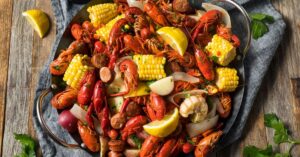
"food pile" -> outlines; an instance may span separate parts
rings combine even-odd
[[[74,134],[79,133],[82,141],[88,150],[92,152],[100,152],[100,156],[124,156],[129,157],[144,156],[177,156],[183,153],[194,153],[196,157],[203,157],[211,150],[222,134],[223,123],[230,115],[232,101],[229,93],[235,91],[239,83],[238,71],[229,65],[236,57],[236,50],[240,44],[239,39],[231,31],[230,17],[224,9],[209,3],[203,3],[204,10],[193,10],[185,0],[176,0],[172,2],[160,1],[150,1],[121,0],[114,3],[98,4],[88,8],[90,21],[72,24],[71,31],[74,40],[67,49],[62,51],[59,55],[50,65],[50,71],[52,75],[61,76],[67,87],[52,98],[51,105],[60,111],[58,123],[64,128]]]

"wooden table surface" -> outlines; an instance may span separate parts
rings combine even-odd
[[[13,155],[20,151],[20,145],[14,140],[13,133],[26,133],[35,136],[32,119],[33,100],[35,95],[35,89],[38,82],[39,74],[48,58],[55,36],[55,20],[51,9],[50,0],[28,0],[24,1],[16,0],[0,0],[0,68],[0,156],[8,157]],[[276,55],[266,76],[259,92],[245,129],[242,139],[217,154],[217,156],[222,156],[238,157],[242,156],[242,150],[245,145],[254,145],[260,147],[264,147],[269,143],[273,144],[273,131],[264,127],[263,120],[264,113],[276,113],[288,126],[294,137],[300,139],[300,93],[298,90],[298,98],[293,95],[291,82],[291,78],[295,78],[300,77],[300,70],[299,66],[300,60],[300,17],[299,0],[271,0],[275,7],[282,13],[287,24],[287,28],[284,38],[277,51]],[[38,8],[43,10],[49,15],[52,22],[52,26],[50,32],[44,39],[40,39],[21,14],[24,11],[33,8]],[[299,157],[300,151],[300,146],[293,148],[293,155]],[[287,151],[287,145],[282,145],[276,149]]]

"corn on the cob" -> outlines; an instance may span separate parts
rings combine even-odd
[[[223,67],[220,67],[216,68],[217,79],[216,80],[216,84],[219,90],[219,91],[224,92],[234,92],[237,87],[239,83],[239,78],[237,74],[237,70],[233,68]]]
[[[117,5],[114,3],[106,3],[104,4],[100,4],[92,6],[87,9],[87,12],[89,12],[89,17],[91,21],[92,24],[96,27],[97,27],[101,24],[105,24],[115,17],[116,17],[118,13],[117,12]]]
[[[140,81],[141,80],[155,80],[160,79],[166,77],[166,74],[164,70],[164,65],[166,61],[167,60],[163,57],[159,57],[154,55],[135,55],[134,54],[133,59],[138,66],[138,72]]]
[[[209,57],[215,62],[223,66],[226,66],[235,58],[236,54],[236,48],[228,41],[220,36],[216,35],[214,35],[211,42],[209,43],[208,44],[205,48],[208,52]]]
[[[89,67],[88,65],[84,65],[83,59],[84,60],[86,60],[90,58],[86,55],[78,54],[76,54],[69,65],[64,75],[63,79],[67,84],[73,88],[77,89],[79,88],[79,84],[81,80],[84,76],[87,71],[93,69],[93,67]]]
[[[120,14],[122,15],[119,15],[110,21],[104,26],[100,28],[96,31],[96,35],[98,36],[101,41],[103,41],[107,42],[109,37],[110,32],[114,24],[120,19],[125,17],[124,14]]]

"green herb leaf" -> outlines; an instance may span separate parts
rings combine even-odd
[[[285,154],[277,153],[276,153],[274,157],[292,157],[288,154],[284,153]]]
[[[215,62],[219,61],[218,60],[218,57],[216,56],[212,56],[211,59]]]
[[[266,14],[260,13],[252,13],[251,15],[250,13],[250,18],[251,16],[252,20],[256,20],[269,23],[273,23],[274,22],[274,18],[271,16]]]
[[[264,117],[265,121],[265,125],[268,127],[273,128],[275,130],[274,141],[277,144],[285,142],[289,142],[289,138],[288,131],[285,127],[282,121],[278,119],[278,117],[274,114],[266,114]]]
[[[139,150],[141,148],[142,144],[141,138],[140,140],[135,134],[131,135],[130,137],[134,142],[136,144]]]
[[[271,145],[268,145],[267,148],[263,149],[260,149],[254,146],[246,146],[243,151],[243,156],[246,157],[272,157],[273,153],[273,150]]]
[[[261,37],[269,31],[269,30],[266,24],[260,21],[256,20],[252,20],[252,25],[251,23],[252,31],[252,35],[254,39],[257,39]]]
[[[14,133],[14,135],[15,139],[21,143],[22,147],[22,152],[19,154],[14,156],[23,157],[36,157],[35,148],[36,150],[36,144],[33,138],[28,135],[24,134],[18,134]]]

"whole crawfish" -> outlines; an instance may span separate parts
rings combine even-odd
[[[146,54],[147,52],[144,48],[142,43],[141,40],[138,39],[138,38],[131,35],[125,35],[124,38],[124,43],[126,47],[126,49],[128,49],[134,51],[136,53],[142,54]]]
[[[151,92],[150,95],[150,101],[151,102],[147,103],[146,108],[147,106],[147,111],[148,115],[152,121],[157,120],[161,120],[164,116],[166,112],[166,103],[164,99],[162,98],[164,97],[162,97],[157,94],[153,92]]]
[[[51,103],[54,108],[59,109],[64,109],[70,107],[76,102],[77,94],[78,93],[76,89],[70,88],[67,89],[57,94],[51,99]]]
[[[72,59],[74,55],[78,53],[85,52],[87,49],[86,44],[82,41],[73,41],[66,50],[62,51],[59,56],[55,60],[51,62],[50,67],[50,73],[54,75],[63,75],[68,67],[68,66]]]
[[[138,85],[138,77],[137,66],[132,60],[126,59],[122,61],[119,66],[121,72],[124,73],[124,80],[126,88],[127,88],[126,91],[114,94],[109,95],[111,96],[120,96],[128,94],[131,91],[129,90],[133,90],[137,89]]]
[[[218,114],[221,116],[219,117],[226,118],[229,116],[231,109],[232,105],[231,102],[231,98],[229,94],[227,93],[221,93],[219,97],[220,101],[220,102],[217,107]]]
[[[161,146],[160,143],[162,140],[161,138],[157,137],[150,135],[152,136],[148,136],[143,143],[140,151],[140,157],[150,157],[155,155],[159,150]]]
[[[217,26],[217,34],[227,40],[231,42],[232,42],[235,47],[239,47],[240,45],[240,41],[238,37],[236,35],[232,34],[231,29],[224,26],[224,25],[221,25]]]
[[[128,120],[123,130],[121,131],[122,135],[122,140],[126,140],[129,135],[139,132],[143,130],[142,126],[146,124],[147,122],[147,117],[145,116],[140,115],[133,117]]]
[[[92,22],[86,21],[81,25],[80,25],[76,23],[71,26],[71,33],[73,37],[77,40],[81,40],[85,42],[86,43],[92,43],[93,41],[93,35],[95,31],[95,29],[91,23]]]
[[[86,73],[84,77],[80,83],[81,85],[81,87],[78,93],[77,100],[79,104],[83,105],[87,105],[90,101],[92,97],[94,89],[94,87],[96,79],[95,71],[94,70]]]
[[[221,12],[217,10],[209,10],[211,11],[207,11],[200,19],[197,24],[195,29],[194,30],[192,34],[192,40],[194,41],[197,37],[198,35],[203,36],[207,38],[208,37],[207,33],[208,34],[210,28],[215,28],[220,22],[223,16],[222,12]],[[207,43],[207,39],[203,39],[206,41]]]
[[[142,15],[143,13],[143,12],[140,8],[136,7],[130,7],[126,9],[125,13],[125,17],[129,22],[134,23],[135,21],[136,16],[138,15]]]
[[[161,11],[159,7],[155,4],[152,2],[147,2],[144,6],[144,10],[151,19],[156,23],[162,26],[169,26],[169,23],[164,15]]]
[[[96,132],[88,127],[89,126],[84,125],[83,122],[79,121],[78,122],[78,131],[83,142],[87,147],[90,151],[94,152],[98,152],[100,149],[100,145],[98,136]]]
[[[121,28],[125,26],[125,25],[129,23],[125,18],[121,18],[123,19],[118,20],[113,26],[110,32],[108,42],[108,50],[112,50],[111,54],[110,55],[110,60],[108,66],[112,71],[115,66],[116,61],[119,55],[119,53],[123,46],[123,37],[125,33],[123,32]]]
[[[212,133],[209,135],[205,137],[201,140],[200,141],[197,145],[197,146],[194,152],[195,157],[205,157],[209,151],[213,148],[215,143],[218,141],[221,136],[223,132],[222,131],[219,131]]]
[[[213,62],[210,60],[205,52],[199,48],[198,49],[195,45],[195,56],[197,64],[198,67],[202,74],[203,74],[204,78],[210,81],[214,80],[215,76],[214,68],[213,66]]]

